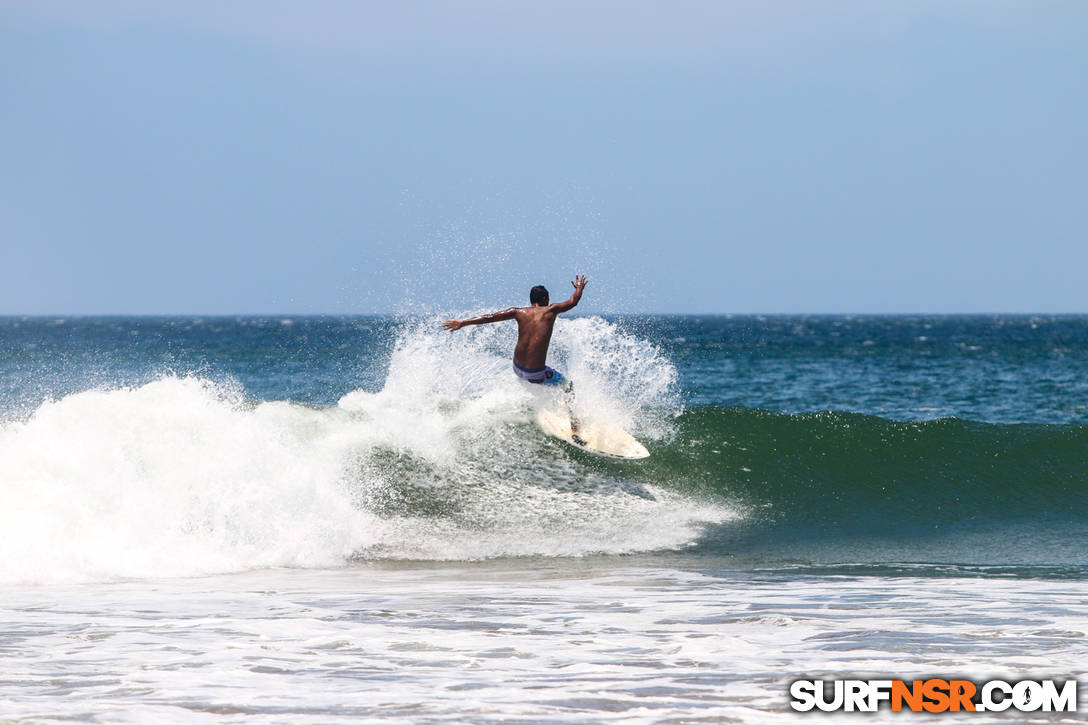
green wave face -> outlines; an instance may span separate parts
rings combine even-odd
[[[742,518],[709,531],[700,548],[705,552],[829,563],[934,561],[986,565],[1088,566],[1088,427],[1071,425],[996,425],[949,419],[921,422],[901,422],[850,413],[778,414],[755,410],[704,406],[683,413],[673,442],[654,450],[645,472],[655,483],[730,502],[744,512]]]

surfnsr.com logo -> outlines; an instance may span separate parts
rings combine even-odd
[[[795,711],[807,712],[815,709],[826,712],[837,711],[875,712],[886,702],[894,712],[904,711],[939,713],[946,712],[998,712],[1012,709],[1023,712],[1076,712],[1078,681],[1028,680],[1013,682],[993,680],[978,684],[968,680],[930,678],[926,680],[796,680],[790,686],[791,706]]]

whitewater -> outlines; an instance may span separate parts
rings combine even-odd
[[[694,541],[701,523],[724,520],[731,512],[660,490],[630,485],[602,470],[570,464],[531,428],[532,410],[548,401],[510,376],[481,335],[454,337],[414,327],[403,333],[392,354],[388,376],[380,392],[350,391],[331,407],[248,399],[238,387],[193,376],[165,376],[138,386],[94,389],[45,402],[24,421],[8,422],[0,432],[0,526],[11,534],[0,545],[2,582],[92,581],[118,577],[187,576],[270,567],[327,567],[367,558],[459,560],[528,555],[574,556],[674,548]],[[634,341],[599,321],[578,320],[565,331],[568,342],[611,337],[611,349],[591,359],[574,344],[568,365],[583,380],[577,404],[648,436],[667,436],[674,371],[655,351],[630,353]],[[645,385],[607,396],[593,382],[624,378],[623,363],[643,370]],[[448,360],[458,360],[456,376],[441,374]]]
[[[5,318],[0,321],[0,588],[1,718],[18,722],[342,722],[362,720],[552,722],[793,721],[786,691],[791,679],[852,676],[1085,679],[1088,659],[1087,456],[1085,408],[1073,398],[1083,388],[1088,322],[1083,318],[582,318],[560,321],[548,362],[576,381],[578,413],[617,421],[646,443],[652,457],[644,462],[597,458],[542,435],[532,418],[549,393],[518,382],[508,371],[513,331],[497,325],[449,335],[430,318]]]

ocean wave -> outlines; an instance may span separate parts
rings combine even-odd
[[[976,521],[1083,519],[1088,496],[1088,426],[1064,424],[990,424],[950,418],[926,421],[897,421],[847,412],[785,414],[740,408],[704,406],[687,410],[677,421],[676,442],[657,448],[647,467],[651,479],[730,498],[762,513],[764,520],[852,527],[875,522],[879,526],[936,525]]]
[[[361,558],[473,559],[502,556],[579,556],[681,548],[697,541],[706,524],[728,519],[730,509],[639,480],[636,469],[611,468],[542,434],[531,421],[548,392],[520,383],[510,375],[501,330],[454,336],[423,324],[406,327],[395,345],[386,382],[380,392],[353,391],[330,407],[248,399],[239,388],[192,376],[166,376],[138,386],[96,388],[42,403],[31,415],[0,425],[0,525],[6,534],[0,544],[0,582],[76,581],[132,577],[187,576],[267,567],[329,567]],[[648,440],[667,440],[675,417],[675,370],[653,349],[600,320],[580,320],[556,334],[556,359],[578,383],[578,404],[621,421]],[[647,383],[639,389],[623,384],[623,366],[638,367]]]
[[[640,462],[598,458],[545,436],[533,422],[534,410],[551,402],[548,390],[523,384],[508,371],[514,329],[490,325],[449,335],[432,319],[400,325],[380,391],[353,390],[328,407],[252,399],[240,386],[195,376],[165,375],[141,385],[106,385],[46,401],[0,427],[0,582],[74,581],[196,575],[270,567],[334,567],[361,559],[468,560],[509,556],[578,556],[676,550],[762,565],[844,567],[925,562],[982,567],[1085,567],[1088,426],[991,424],[952,419],[912,422],[841,412],[790,415],[735,407],[681,407],[675,368],[659,349],[609,321],[581,317],[556,328],[551,362],[576,382],[576,413],[618,422],[645,442],[652,456]]]

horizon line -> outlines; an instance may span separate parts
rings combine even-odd
[[[130,312],[85,313],[81,312],[0,313],[0,319],[69,318],[235,318],[243,317],[263,318],[384,317],[421,317],[448,313],[426,313],[403,311],[383,311],[377,312],[211,312],[204,313],[190,312],[181,313],[169,312],[134,313]],[[933,316],[942,317],[997,316],[1088,316],[1088,312],[1044,312],[1040,311],[1020,312],[996,311],[980,312],[925,312],[921,311],[903,312],[648,312],[638,311],[634,312],[597,312],[585,314],[566,314],[567,318],[592,316],[613,317],[629,316],[662,317],[791,317],[803,316],[824,317],[874,317]]]

